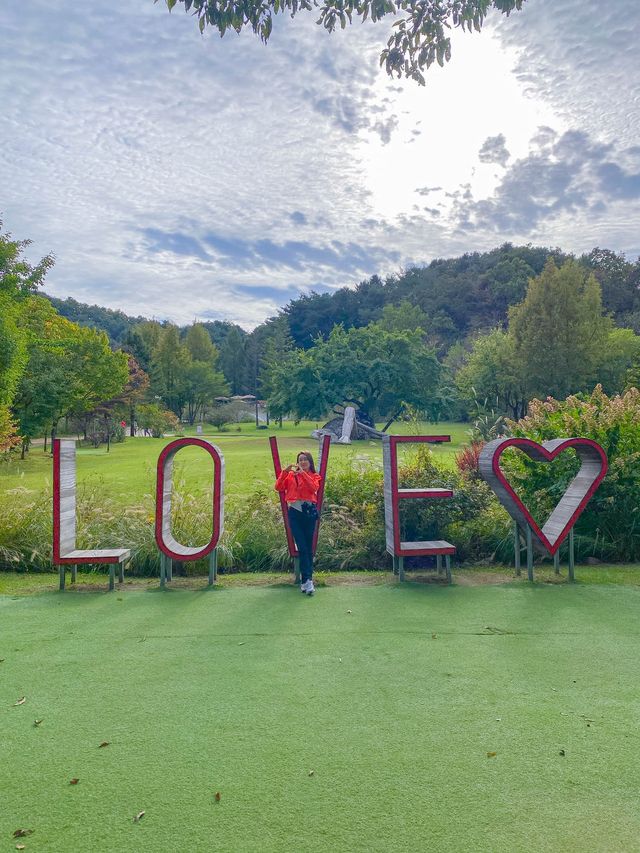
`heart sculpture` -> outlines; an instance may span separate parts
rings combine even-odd
[[[525,438],[501,438],[488,443],[482,449],[479,459],[479,472],[496,494],[500,502],[516,522],[523,527],[529,526],[533,532],[535,544],[553,556],[579,517],[606,474],[608,466],[606,455],[602,447],[594,441],[586,438],[567,438],[550,440],[540,444]],[[509,447],[516,447],[533,460],[549,462],[569,448],[574,449],[581,463],[581,467],[555,508],[541,529],[507,480],[500,466],[500,456]]]

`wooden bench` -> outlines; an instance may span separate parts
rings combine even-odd
[[[55,439],[53,443],[53,564],[59,566],[60,578],[60,591],[65,589],[65,566],[71,565],[72,584],[76,582],[78,564],[109,564],[109,590],[115,589],[115,566],[119,565],[119,582],[124,582],[124,565],[130,558],[130,550],[125,548],[84,550],[76,549],[76,532],[77,528],[76,511],[76,444],[75,440]]]
[[[446,488],[398,488],[397,459],[397,445],[403,443],[440,443],[450,441],[450,436],[391,436],[385,435],[382,440],[383,453],[385,523],[386,551],[392,555],[394,574],[398,574],[399,580],[404,582],[404,558],[411,556],[436,556],[436,565],[439,575],[442,571],[442,559],[444,555],[447,582],[451,584],[451,556],[457,552],[455,546],[443,540],[423,541],[402,541],[400,533],[400,501],[406,499],[445,499],[453,497],[453,490]]]

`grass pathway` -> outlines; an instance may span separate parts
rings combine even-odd
[[[639,758],[640,590],[631,587],[515,585],[452,587],[382,585],[327,587],[310,600],[291,587],[216,588],[202,591],[119,591],[114,594],[45,593],[33,596],[0,596],[0,839],[4,849],[15,849],[14,829],[34,829],[24,842],[28,851],[212,850],[231,851],[599,851],[640,850]]]

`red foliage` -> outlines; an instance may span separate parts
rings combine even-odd
[[[462,476],[469,479],[474,479],[479,477],[479,460],[480,454],[485,442],[480,440],[472,442],[455,456],[455,462],[458,469]]]

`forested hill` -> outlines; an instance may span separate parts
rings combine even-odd
[[[318,335],[327,336],[335,324],[342,324],[346,328],[365,325],[380,318],[385,306],[409,303],[427,314],[429,328],[425,329],[431,340],[444,350],[476,330],[486,330],[506,321],[508,308],[524,299],[528,280],[541,273],[547,258],[553,257],[559,265],[570,256],[558,249],[505,244],[489,252],[466,254],[458,258],[433,260],[428,266],[409,269],[402,274],[383,280],[376,276],[354,288],[343,288],[332,293],[306,295],[290,302],[281,312],[288,318],[291,335],[298,346],[309,348]],[[633,328],[640,333],[640,262],[630,263],[622,256],[606,250],[595,249],[579,260],[594,271],[602,287],[603,308],[614,316],[617,325]]]
[[[72,298],[68,298],[63,300],[44,294],[49,299],[60,315],[77,324],[105,331],[114,346],[119,347],[127,344],[130,334],[136,325],[147,322],[149,318],[130,316],[121,311],[98,306],[81,303]],[[237,329],[243,337],[246,333],[238,326],[229,322],[216,320],[201,323],[209,334],[214,344],[219,347],[224,343],[231,329]]]
[[[559,265],[570,256],[559,249],[505,244],[489,252],[465,254],[458,258],[433,260],[428,266],[412,268],[384,280],[375,276],[353,288],[345,287],[330,293],[312,293],[292,300],[279,313],[287,319],[291,336],[298,347],[310,348],[319,335],[327,337],[336,324],[341,324],[347,329],[366,325],[381,318],[384,307],[392,305],[418,308],[422,326],[429,325],[424,331],[442,354],[455,342],[468,337],[471,333],[492,328],[506,321],[509,306],[522,302],[529,279],[540,274],[548,257],[553,257]],[[640,334],[640,261],[629,262],[623,256],[604,249],[596,249],[578,260],[594,271],[601,285],[604,310],[612,315],[617,325],[630,328]],[[143,322],[145,318],[128,316],[120,311],[82,304],[71,298],[64,300],[49,297],[59,313],[76,323],[105,330],[115,346],[125,345],[134,325]],[[237,325],[222,320],[203,323],[217,347],[221,349],[232,329],[234,338],[247,339],[246,333]],[[249,336],[259,342],[272,323],[266,322]]]

